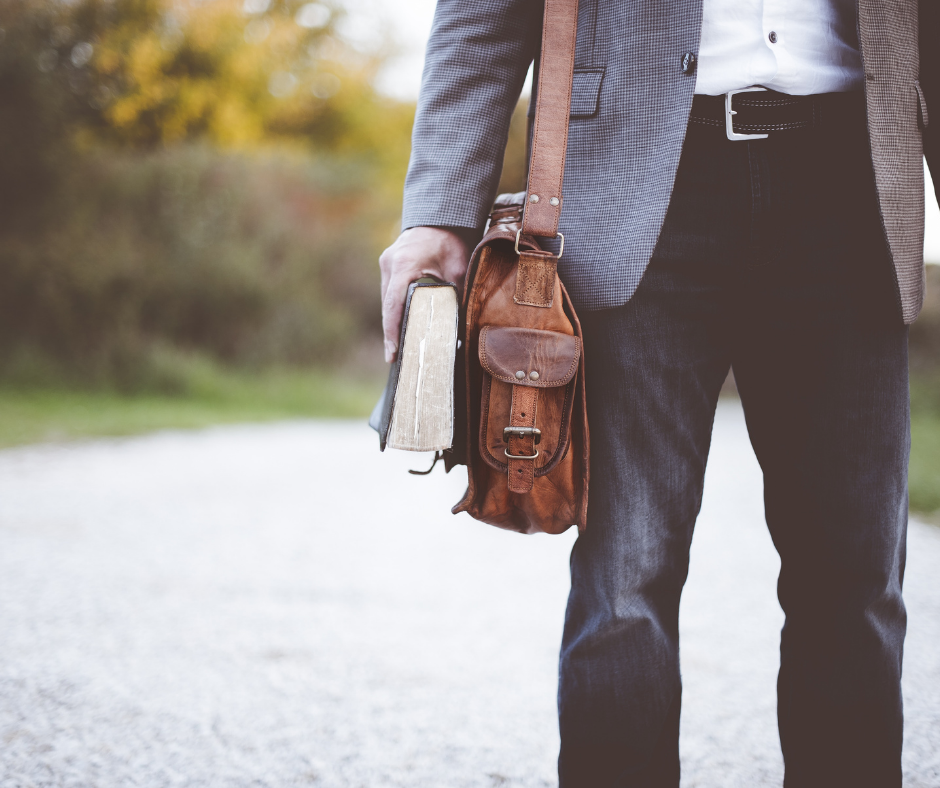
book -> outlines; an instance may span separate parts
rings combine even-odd
[[[387,385],[370,419],[370,425],[378,431],[381,451],[388,447],[410,451],[438,451],[450,449],[453,443],[454,423],[454,368],[457,344],[458,310],[457,288],[453,283],[414,282],[408,288],[397,357],[390,369]]]

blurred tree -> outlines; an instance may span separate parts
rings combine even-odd
[[[326,3],[291,0],[0,0],[0,355],[0,378],[6,360],[28,351],[103,379],[133,366],[160,342],[189,348],[239,363],[306,363],[336,359],[378,326],[377,254],[396,230],[401,186],[407,161],[413,106],[381,97],[371,85],[386,50],[359,51],[335,32],[343,9]]]
[[[371,83],[389,47],[363,54],[344,42],[334,31],[343,9],[322,3],[293,0],[83,0],[63,4],[52,0],[4,0],[0,13],[0,110],[10,121],[0,132],[17,135],[19,147],[49,148],[48,135],[72,134],[86,147],[97,144],[146,149],[199,139],[223,148],[244,148],[283,141],[317,150],[373,155],[384,162],[406,158],[413,107],[378,96]]]
[[[300,138],[319,147],[333,147],[353,130],[342,117],[344,104],[336,95],[354,93],[357,102],[376,103],[370,83],[379,58],[356,57],[331,34],[336,11],[323,4],[262,0],[218,0],[197,4],[151,0],[122,0],[105,6],[101,0],[88,0],[84,10],[97,18],[113,15],[115,22],[95,25],[100,41],[97,54],[91,59],[104,134],[115,142],[144,147],[200,137],[227,148],[252,145],[272,137]]]
[[[35,7],[24,0],[9,0],[0,4],[0,152],[0,227],[16,226],[31,217],[31,212],[53,184],[67,149],[67,123],[78,107],[67,88],[63,89],[61,74],[55,73],[59,65],[59,51],[50,44],[55,34],[56,9]]]

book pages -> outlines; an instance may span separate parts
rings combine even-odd
[[[414,291],[408,313],[401,355],[401,366],[387,443],[392,448],[416,451],[432,451],[448,449],[452,446],[454,417],[454,369],[457,333],[457,298],[453,287],[419,287]]]

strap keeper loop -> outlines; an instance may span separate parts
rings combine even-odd
[[[555,236],[561,240],[559,251],[555,258],[560,260],[563,254],[565,242],[564,235],[559,231]],[[516,234],[514,251],[517,255],[521,253],[519,247],[520,239],[523,231],[520,227]]]

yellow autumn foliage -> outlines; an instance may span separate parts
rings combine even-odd
[[[226,148],[248,148],[276,141],[353,154],[367,152],[385,160],[400,159],[405,152],[413,107],[382,99],[371,87],[382,53],[362,54],[345,45],[335,33],[335,20],[343,13],[341,8],[292,0],[277,0],[266,7],[263,0],[206,0],[197,3],[186,0],[87,0],[72,15],[90,21],[96,43],[88,66],[95,84],[93,100],[99,109],[95,130],[98,139],[113,144],[144,148],[198,139]]]
[[[357,51],[336,31],[344,9],[325,0],[0,0],[0,187],[0,386],[24,357],[85,381],[148,388],[152,361],[173,347],[240,365],[331,363],[379,332],[377,254],[396,233],[414,106],[383,97],[372,87],[384,51]]]

